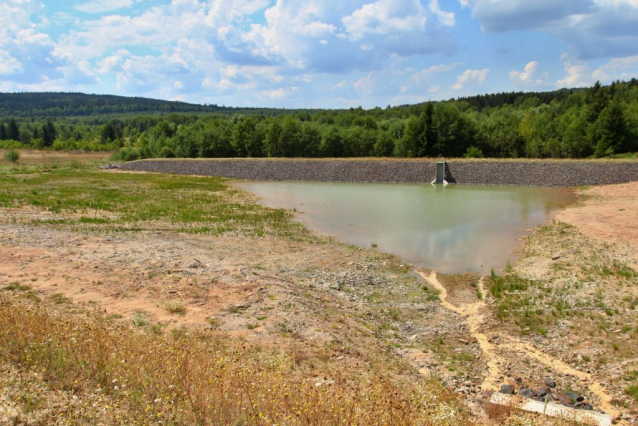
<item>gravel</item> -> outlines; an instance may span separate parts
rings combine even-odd
[[[383,161],[365,160],[287,160],[255,159],[213,159],[211,160],[143,160],[122,164],[122,170],[210,176],[268,181],[369,182],[410,183],[429,183],[435,178],[435,160],[414,161],[390,160]],[[447,163],[447,179],[450,183],[480,185],[497,185],[565,187],[625,183],[638,180],[638,162],[624,161],[584,161],[451,161]]]

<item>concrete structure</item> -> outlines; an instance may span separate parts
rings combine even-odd
[[[498,393],[493,393],[489,403],[520,410],[538,413],[586,424],[596,424],[602,426],[612,426],[612,420],[610,415],[588,410],[579,410],[550,402],[542,402],[516,395],[510,395]]]
[[[448,183],[445,178],[446,176],[447,163],[445,162],[437,162],[435,168],[435,177],[434,181],[430,182],[433,184],[442,184],[447,185]]]

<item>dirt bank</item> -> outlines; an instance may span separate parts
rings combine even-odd
[[[630,245],[634,254],[634,266],[638,266],[638,183],[629,183],[609,186],[590,188],[583,191],[584,199],[583,204],[564,210],[558,214],[557,219],[576,226],[580,231],[592,237],[612,244],[619,243]]]

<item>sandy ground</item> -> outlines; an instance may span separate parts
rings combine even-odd
[[[634,248],[634,266],[638,266],[638,182],[624,184],[595,187],[590,188],[584,191],[585,199],[582,204],[566,209],[558,214],[557,219],[578,227],[580,231],[592,237],[611,243],[623,242]]]

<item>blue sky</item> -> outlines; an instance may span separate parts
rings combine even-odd
[[[233,106],[364,108],[446,99],[461,96],[515,90],[549,90],[638,77],[638,0],[171,0],[1,0],[0,5],[0,91],[76,91],[146,97]]]

